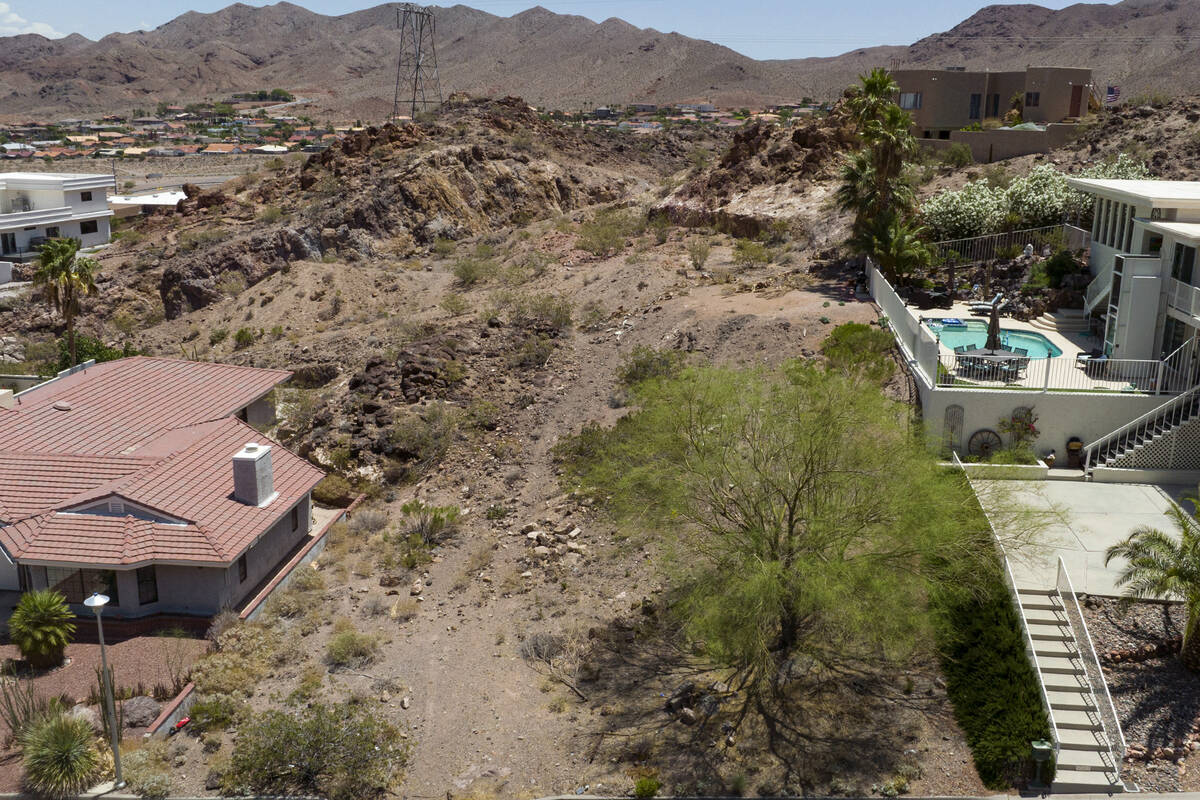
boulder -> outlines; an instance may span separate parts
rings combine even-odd
[[[68,713],[71,717],[83,719],[92,729],[94,733],[99,734],[103,733],[103,726],[99,712],[95,708],[82,704],[73,707]]]
[[[149,727],[160,714],[162,706],[159,702],[148,696],[138,696],[126,701],[122,704],[122,709],[125,725],[131,728],[142,728]]]

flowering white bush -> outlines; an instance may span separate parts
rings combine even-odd
[[[958,190],[947,190],[926,201],[921,208],[922,219],[934,241],[973,237],[1000,232],[1004,227],[1006,218],[1012,215],[1019,219],[1018,226],[1023,228],[1048,226],[1067,221],[1076,222],[1085,228],[1090,226],[1094,199],[1091,195],[1071,189],[1067,184],[1067,176],[1046,163],[1033,168],[1028,175],[1013,180],[1007,189],[993,189],[980,180]],[[1109,179],[1148,179],[1152,177],[1145,163],[1122,153],[1115,161],[1098,164],[1080,171],[1078,177]]]
[[[994,190],[986,182],[978,181],[969,184],[960,191],[945,191],[927,201],[922,208],[923,221],[935,241],[973,237],[993,232],[1002,226],[1007,209],[1007,202],[1003,191]]]

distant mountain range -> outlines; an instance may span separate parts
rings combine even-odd
[[[828,58],[758,61],[711,42],[634,26],[615,18],[599,23],[537,7],[511,17],[500,17],[461,5],[436,9],[438,58],[443,92],[463,91],[476,95],[519,95],[537,105],[566,109],[625,102],[671,103],[705,101],[728,107],[835,96],[861,72],[873,66],[1017,69],[1030,65],[1091,66],[1099,84],[1121,85],[1126,97],[1137,92],[1200,93],[1200,0],[1126,0],[1115,5],[1079,4],[1057,11],[1034,5],[998,5],[984,8],[954,28],[904,47],[874,47]],[[324,16],[285,2],[262,8],[236,4],[211,14],[188,12],[152,31],[109,35],[96,43],[76,34],[55,41],[33,34],[0,38],[0,118],[61,117],[153,107],[158,101],[220,100],[232,92],[282,87],[314,102],[304,112],[316,117],[383,119],[391,111],[397,52],[396,4],[387,4],[340,16]]]

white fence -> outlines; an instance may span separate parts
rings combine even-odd
[[[966,353],[940,354],[936,385],[940,387],[963,389],[975,388],[1050,391],[1128,392],[1146,394],[1173,394],[1187,387],[1187,379],[1165,361],[1120,359],[1073,359],[1066,357],[1035,359],[1024,357],[1002,358]]]
[[[866,266],[871,294],[883,312],[916,378],[924,382],[927,388],[935,385],[939,345],[936,338],[906,306],[904,302],[869,258]]]
[[[960,239],[940,241],[932,244],[931,248],[938,263],[952,263],[958,266],[967,266],[999,258],[1010,253],[1018,255],[1030,244],[1039,255],[1048,245],[1052,248],[1064,247],[1070,250],[1086,249],[1090,243],[1090,232],[1071,225],[1060,224]]]

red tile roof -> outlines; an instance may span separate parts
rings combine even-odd
[[[0,543],[12,557],[26,562],[133,566],[154,561],[230,564],[309,492],[324,473],[231,415],[289,376],[285,371],[149,358],[132,358],[103,364],[24,393],[17,408],[0,415],[0,521]],[[232,457],[248,442],[270,443],[275,497],[263,507],[250,506],[233,499]],[[153,519],[80,510],[96,501],[116,497],[153,511]]]

